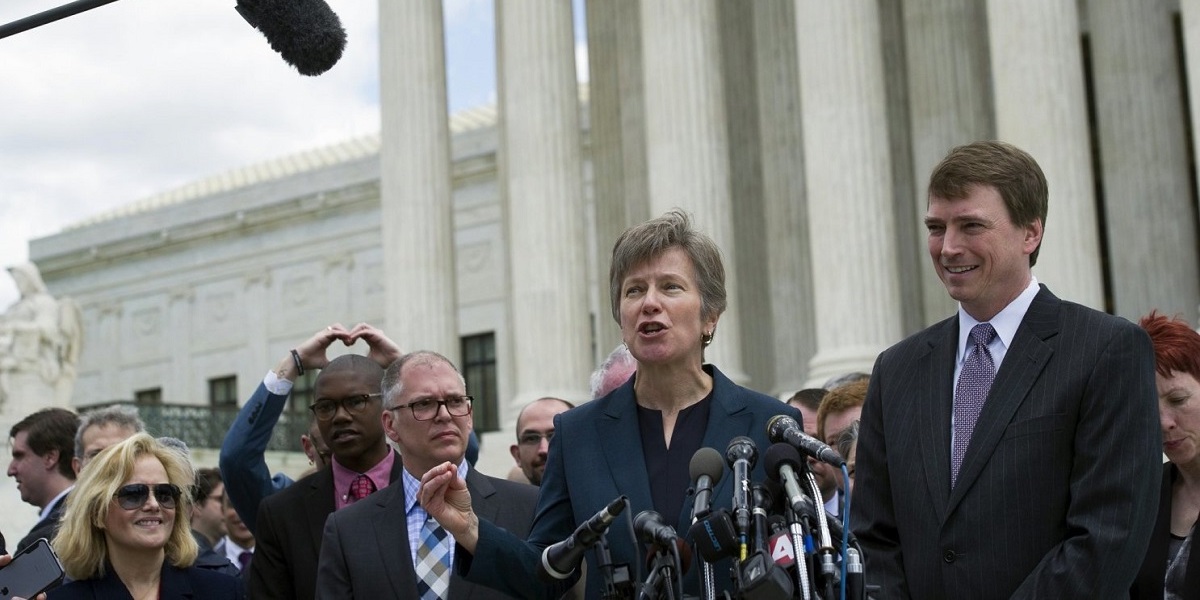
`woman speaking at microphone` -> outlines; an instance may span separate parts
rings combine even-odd
[[[466,487],[449,464],[427,471],[419,495],[420,504],[453,535],[459,547],[454,565],[464,578],[524,598],[557,598],[567,585],[546,585],[536,576],[543,548],[568,538],[577,528],[619,496],[628,496],[630,518],[646,510],[656,511],[683,536],[690,526],[692,505],[685,496],[690,485],[689,462],[697,450],[707,446],[724,453],[732,438],[747,435],[763,452],[769,446],[765,431],[768,418],[781,413],[800,419],[799,411],[775,399],[734,384],[714,366],[704,363],[704,349],[713,342],[726,303],[725,276],[719,249],[709,237],[694,229],[687,214],[677,210],[624,231],[613,248],[610,275],[611,308],[625,343],[638,365],[633,377],[608,395],[556,416],[538,506],[528,543],[475,516]],[[607,536],[613,565],[627,564],[633,574],[644,557],[622,522],[612,525]],[[593,551],[588,553],[586,598],[599,598],[604,591],[604,578]],[[713,507],[729,507],[734,493],[733,477],[723,477],[713,492]],[[715,568],[717,590],[731,589],[728,558]],[[684,577],[684,593],[699,595],[699,569],[693,567]],[[753,483],[766,479],[760,463],[749,474]]]

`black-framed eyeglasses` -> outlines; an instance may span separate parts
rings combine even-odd
[[[144,506],[152,491],[159,506],[165,509],[175,509],[182,493],[178,486],[168,483],[150,484],[131,484],[123,486],[115,492],[114,497],[122,508],[126,510],[135,510]]]
[[[453,417],[465,416],[471,414],[473,398],[470,394],[442,399],[426,398],[417,399],[407,404],[397,405],[387,409],[392,410],[408,408],[412,411],[414,419],[421,421],[433,420],[443,405],[448,414]]]
[[[333,418],[339,407],[344,408],[348,414],[354,415],[364,411],[372,399],[382,397],[380,393],[360,394],[338,399],[320,398],[309,407],[319,421],[327,421]]]
[[[530,431],[519,436],[518,441],[519,445],[533,447],[540,445],[541,441],[544,437],[548,444],[554,436],[554,431],[548,431],[544,433],[536,432]]]

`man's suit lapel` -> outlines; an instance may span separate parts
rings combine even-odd
[[[367,522],[371,525],[374,532],[374,547],[378,550],[382,564],[394,597],[399,598],[409,596],[415,588],[416,577],[411,557],[405,506],[406,502],[403,482],[397,479],[383,491],[368,497],[362,502],[372,502],[372,512]],[[401,462],[397,456],[396,463]]]
[[[502,508],[498,502],[493,501],[493,497],[496,493],[494,486],[487,478],[472,469],[468,471],[466,480],[467,486],[470,493],[474,510],[481,519],[485,519],[492,523],[497,523],[500,510]],[[448,594],[448,598],[459,599],[469,598],[475,587],[460,577],[455,576],[451,578]]]
[[[923,457],[922,463],[935,510],[941,520],[945,517],[950,489],[950,438],[954,365],[958,335],[958,318],[954,317],[944,322],[940,330],[928,339],[927,351],[916,358],[916,379],[912,397],[916,399],[920,412],[917,429]]]
[[[309,541],[314,556],[318,556],[322,539],[324,523],[329,514],[335,510],[333,476],[331,467],[323,468],[317,477],[313,477],[309,483],[309,489],[304,498],[303,508],[305,516],[305,521],[309,526]]]
[[[1043,286],[1034,299],[1020,325],[997,373],[986,402],[976,424],[955,486],[950,495],[949,510],[953,509],[969,489],[990,459],[1017,410],[1027,397],[1030,390],[1048,363],[1053,353],[1053,348],[1045,341],[1058,334],[1060,301]]]

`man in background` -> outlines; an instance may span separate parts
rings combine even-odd
[[[132,436],[145,430],[144,424],[139,417],[135,407],[117,405],[88,411],[82,414],[75,437],[74,456],[72,460],[73,471],[78,475],[85,465],[103,450]]]
[[[79,424],[79,418],[74,412],[60,408],[48,408],[30,414],[12,427],[10,433],[12,459],[6,473],[16,481],[22,500],[39,508],[39,520],[30,531],[17,545],[15,555],[40,538],[52,540],[58,528],[65,499],[75,484],[75,473],[72,467],[74,440]]]

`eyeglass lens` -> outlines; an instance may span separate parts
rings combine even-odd
[[[545,433],[533,432],[529,432],[524,434],[520,437],[519,442],[521,445],[534,446],[539,445],[544,437],[548,443],[554,436],[553,430]]]
[[[411,409],[415,418],[419,420],[429,420],[435,417],[441,406],[445,406],[447,413],[451,416],[465,416],[470,413],[472,396],[461,396],[437,400],[429,398],[413,401],[408,405]]]
[[[364,410],[367,405],[373,397],[379,396],[379,394],[362,394],[339,399],[334,399],[322,398],[309,407],[320,420],[331,420],[336,413],[339,406],[343,408],[350,414],[356,414]]]

